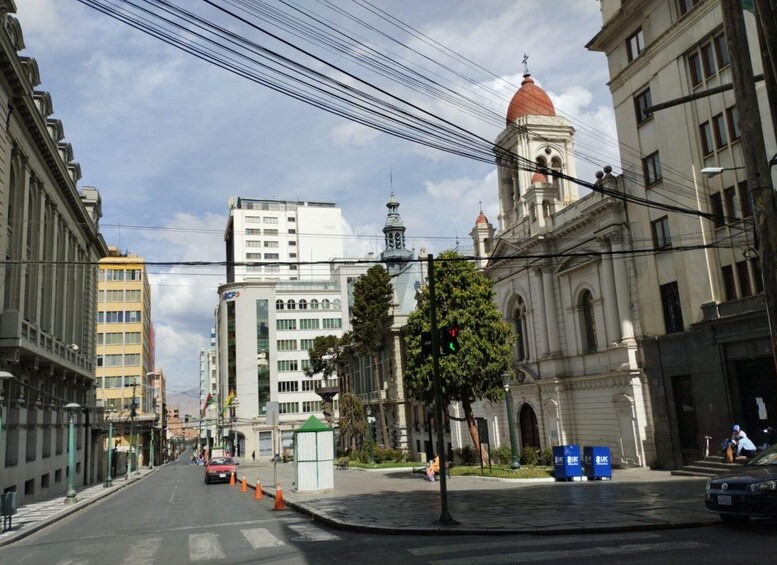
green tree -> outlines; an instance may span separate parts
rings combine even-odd
[[[358,352],[370,356],[373,376],[373,385],[378,397],[378,409],[381,427],[383,446],[389,445],[387,424],[381,390],[379,367],[380,352],[383,346],[384,331],[389,327],[391,320],[390,311],[393,295],[393,290],[390,283],[390,277],[386,269],[380,265],[375,265],[357,279],[354,285],[354,301],[352,312],[353,341]]]
[[[356,437],[363,436],[367,431],[367,423],[363,405],[360,399],[356,396],[349,393],[345,393],[340,396],[339,409],[340,416],[339,421],[340,434],[343,439],[343,445],[349,446],[352,451],[356,449]]]
[[[483,398],[496,402],[505,398],[501,376],[510,366],[514,336],[510,326],[502,317],[494,301],[493,285],[490,279],[455,252],[445,251],[434,261],[437,328],[457,325],[461,329],[458,338],[461,349],[457,354],[440,357],[439,363],[444,409],[452,402],[460,401],[476,452],[480,452],[480,443],[471,404]],[[406,393],[426,404],[432,404],[434,399],[432,357],[422,353],[422,332],[431,330],[429,289],[427,284],[421,290],[417,307],[408,318],[406,340],[407,365],[403,376]]]
[[[337,375],[339,392],[341,399],[345,392],[350,391],[350,369],[353,356],[353,351],[351,345],[351,335],[349,331],[339,338],[335,335],[317,336],[314,340],[312,346],[308,351],[308,355],[310,362],[309,366],[304,370],[305,375],[311,379],[320,374],[322,378],[329,380],[333,375]],[[328,424],[333,425],[333,408],[330,402],[325,402],[323,408]]]

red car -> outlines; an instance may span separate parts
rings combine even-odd
[[[204,480],[205,484],[209,484],[215,481],[229,481],[231,473],[236,473],[236,463],[231,457],[214,457],[205,465],[205,476]]]

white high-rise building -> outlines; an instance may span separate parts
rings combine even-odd
[[[227,282],[294,280],[311,280],[328,278],[330,273],[329,261],[337,257],[343,257],[343,222],[341,211],[334,203],[271,200],[234,197],[229,202],[230,213],[225,235],[227,251]]]

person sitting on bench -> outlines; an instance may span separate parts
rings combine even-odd
[[[434,483],[435,479],[435,474],[440,472],[440,468],[439,455],[435,454],[435,457],[433,461],[427,463],[426,470],[426,479]]]

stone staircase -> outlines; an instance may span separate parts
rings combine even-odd
[[[741,467],[741,463],[726,463],[724,456],[708,456],[703,459],[694,462],[679,469],[671,471],[671,475],[680,476],[707,477],[712,477],[727,471]]]

